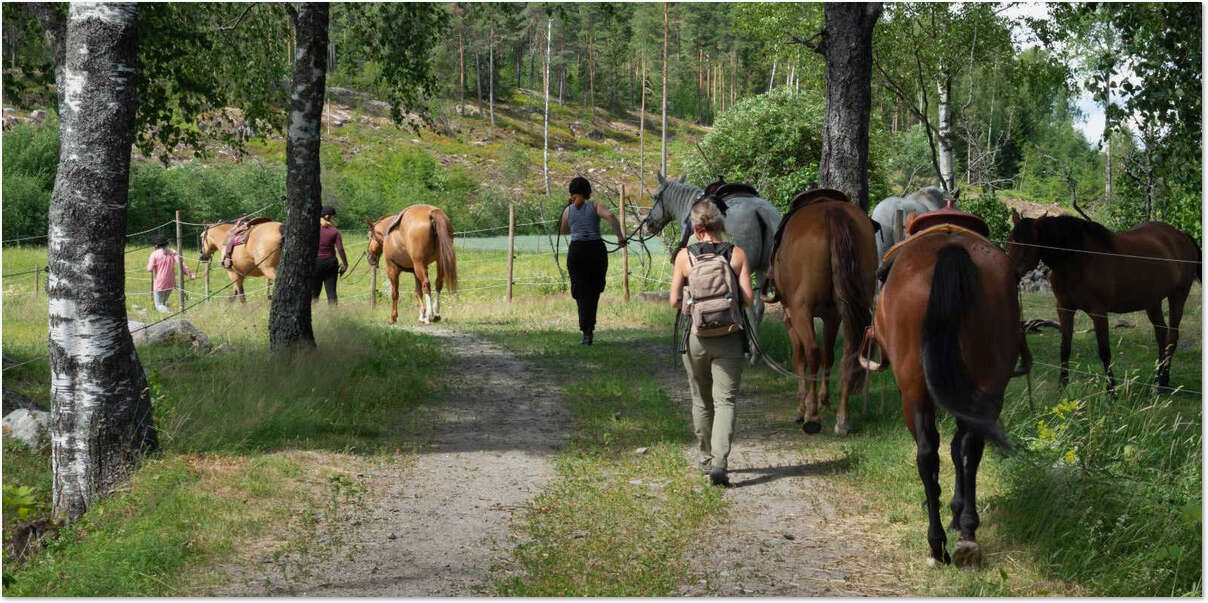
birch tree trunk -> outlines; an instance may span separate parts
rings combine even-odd
[[[547,34],[544,79],[544,139],[543,166],[544,184],[547,197],[551,196],[551,187],[549,175],[549,108],[550,96],[549,87],[551,54],[550,49],[552,37],[552,18],[547,18]]]
[[[646,58],[643,51],[643,55],[641,59],[640,106],[639,139],[639,177],[644,179],[645,175],[644,166],[644,127],[646,119],[645,110],[645,106],[646,96],[645,92],[646,76]]]
[[[462,32],[459,27],[458,36],[458,49],[459,71],[459,93],[460,97],[459,106],[459,114],[464,115],[465,95],[466,88],[465,83],[466,76],[464,54],[464,41]]]
[[[668,125],[667,112],[668,88],[667,89],[669,65],[668,57],[669,43],[669,3],[664,2],[664,33],[662,87],[661,145],[661,154],[660,173],[666,176],[668,168],[667,153],[667,129]]]
[[[842,191],[866,212],[869,205],[868,180],[868,149],[871,100],[872,37],[874,27],[882,9],[881,3],[827,3],[824,8],[825,32],[821,49],[826,59],[827,99],[819,177],[822,186]]]
[[[480,118],[485,118],[486,113],[483,106],[481,81],[480,56],[478,51],[476,50],[474,54],[475,61],[476,97]]]
[[[950,76],[945,74],[937,85],[938,91],[938,100],[937,104],[938,120],[937,126],[940,176],[945,190],[950,193],[955,190],[954,163],[954,148],[953,148]]]
[[[494,47],[494,29],[492,23],[490,27],[488,44],[489,60],[488,72],[489,84],[489,100],[490,124],[492,128],[495,126],[494,101],[494,86],[495,72],[493,59],[494,55],[493,51]]]
[[[323,51],[328,41],[329,4],[323,3],[302,3],[297,10],[297,46],[291,87],[292,91],[287,124],[286,168],[287,217],[283,229],[284,240],[270,307],[269,326],[270,349],[276,352],[315,345],[311,319],[311,303],[308,281],[313,270],[318,247],[318,222],[321,199],[320,164],[320,123],[325,93],[326,55]]]
[[[777,61],[774,59],[769,82],[768,91],[769,93],[774,89],[775,77],[777,66]]]
[[[131,475],[142,455],[158,447],[146,380],[127,325],[124,254],[130,159],[134,134],[137,28],[135,4],[72,4],[64,29],[62,87],[58,90],[60,118],[60,158],[49,210],[48,274],[48,342],[51,373],[53,502],[53,517],[71,524],[94,503]]]

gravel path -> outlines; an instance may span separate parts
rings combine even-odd
[[[364,477],[374,494],[363,516],[352,521],[351,533],[341,536],[347,546],[306,564],[305,576],[281,585],[263,576],[287,573],[264,567],[242,585],[217,594],[243,595],[362,596],[448,596],[481,594],[480,588],[491,579],[491,567],[508,556],[506,545],[513,511],[540,492],[556,474],[550,458],[568,431],[568,418],[559,401],[559,391],[546,374],[502,347],[473,336],[439,327],[426,326],[421,328],[399,327],[442,339],[446,350],[454,355],[446,391],[440,394],[441,402],[433,407],[431,439],[412,464],[393,469],[378,467]],[[266,558],[265,565],[277,563]]]
[[[732,486],[724,495],[732,507],[712,525],[706,526],[701,542],[688,553],[689,579],[676,594],[683,596],[903,596],[900,580],[876,564],[869,535],[875,526],[843,508],[845,500],[833,483],[833,474],[844,470],[842,458],[806,459],[800,451],[801,438],[805,437],[797,426],[783,420],[769,421],[767,401],[757,401],[744,383],[737,402],[737,429],[729,463]],[[691,421],[691,403],[682,366],[668,366],[659,372],[659,379],[687,421]],[[684,451],[689,462],[696,457],[692,446]]]

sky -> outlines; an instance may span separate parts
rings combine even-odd
[[[1092,145],[1098,144],[1102,137],[1105,124],[1105,117],[1103,107],[1095,102],[1090,94],[1080,89],[1080,93],[1076,100],[1076,104],[1083,117],[1075,120],[1074,126],[1081,132]],[[1001,13],[1012,20],[1021,17],[1044,18],[1048,15],[1044,3],[1017,3]],[[1016,30],[1013,41],[1017,49],[1021,50],[1039,45],[1038,40],[1030,34],[1027,27],[1020,25]]]

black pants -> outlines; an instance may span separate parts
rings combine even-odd
[[[310,283],[312,299],[317,300],[324,285],[326,285],[328,303],[333,304],[337,303],[338,299],[336,288],[338,277],[338,259],[334,257],[317,259]]]
[[[567,268],[570,276],[572,297],[577,301],[580,330],[587,334],[594,331],[599,298],[605,287],[608,257],[604,242],[601,240],[571,241],[567,254]]]

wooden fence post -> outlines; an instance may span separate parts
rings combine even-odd
[[[35,299],[39,296],[40,280],[40,274],[41,268],[39,265],[35,265],[34,276],[35,274],[35,284],[34,291]]]
[[[371,305],[376,308],[377,296],[377,265],[371,265],[371,277],[370,281],[371,287]]]
[[[629,269],[628,246],[626,245],[622,250],[623,272],[623,299],[627,304],[630,300],[630,288]],[[626,225],[625,189],[623,185],[620,188],[619,213],[620,213],[619,220],[622,232],[620,236],[625,236]]]
[[[509,203],[509,216],[507,256],[507,274],[506,301],[511,304],[513,293],[514,248],[515,225],[514,218],[514,203]]]
[[[205,299],[208,301],[211,295],[210,280],[211,262],[207,261],[205,265],[205,280],[204,285]]]
[[[183,314],[186,308],[186,301],[184,288],[185,284],[184,262],[183,257],[182,234],[181,214],[180,210],[176,210],[175,215],[176,242],[177,256],[177,262],[176,270],[178,274],[179,285],[178,294],[180,305],[180,310]]]

